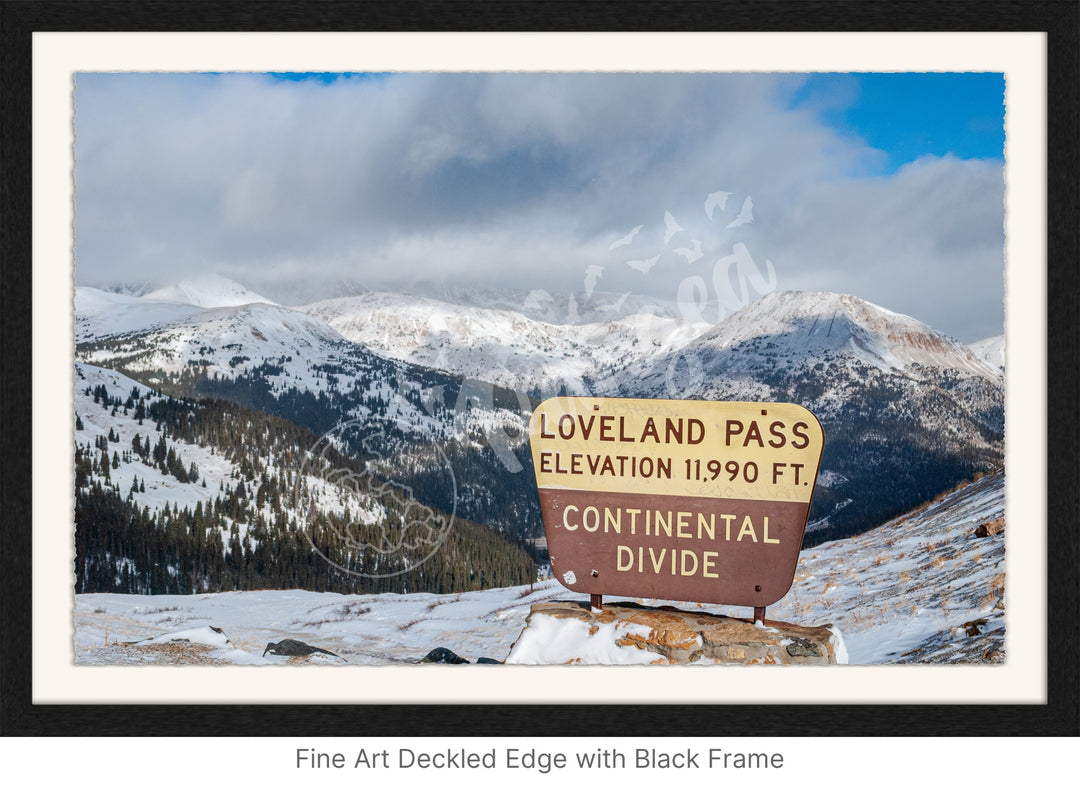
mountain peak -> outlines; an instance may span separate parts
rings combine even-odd
[[[883,370],[900,370],[916,365],[938,368],[953,368],[991,380],[997,379],[999,374],[965,346],[912,317],[894,312],[849,294],[825,292],[778,291],[767,294],[737,311],[698,340],[715,348],[727,348],[757,339],[779,346],[792,358],[812,358],[829,353],[852,354],[868,364]]]
[[[265,297],[228,278],[213,274],[202,274],[148,292],[143,296],[148,299],[187,304],[205,308],[231,307],[253,303],[278,304]]]
[[[984,339],[968,345],[968,347],[977,357],[993,367],[1004,371],[1006,363],[1005,335],[1000,335]]]
[[[834,292],[788,291],[773,291],[748,304],[732,316],[743,314],[763,316],[769,315],[777,319],[788,320],[803,317],[843,314],[858,319],[860,323],[882,321],[903,323],[929,330],[928,326],[911,317],[887,309],[851,294]]]

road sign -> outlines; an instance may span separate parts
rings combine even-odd
[[[534,412],[530,424],[530,442],[553,573],[574,592],[765,607],[783,597],[792,584],[824,444],[824,432],[813,413],[796,404],[561,397],[545,400]]]

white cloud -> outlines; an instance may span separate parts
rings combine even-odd
[[[76,77],[76,268],[79,282],[174,279],[185,270],[215,270],[253,284],[294,278],[375,281],[451,278],[558,291],[581,288],[587,266],[605,266],[604,289],[670,296],[688,270],[686,260],[663,248],[664,214],[671,211],[691,238],[703,240],[702,271],[739,241],[775,264],[782,286],[850,291],[965,337],[1001,320],[1002,175],[1000,165],[944,159],[919,161],[890,176],[859,177],[880,162],[880,153],[827,127],[813,108],[788,109],[788,99],[801,80],[794,75],[421,74],[359,80],[280,82],[261,75],[82,75]],[[711,222],[703,210],[706,195],[722,190],[733,196]],[[726,229],[747,196],[753,197],[754,224]],[[620,265],[624,259],[645,259],[663,253],[648,277]],[[644,226],[631,245],[612,251],[610,244],[638,225]]]

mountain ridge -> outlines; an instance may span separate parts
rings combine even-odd
[[[147,379],[147,385],[179,387],[177,392],[231,398],[305,423],[321,433],[342,420],[363,417],[395,435],[399,450],[433,438],[454,443],[454,462],[469,467],[485,453],[488,458],[469,474],[468,500],[485,506],[471,517],[510,529],[523,513],[506,504],[535,500],[526,441],[527,416],[538,399],[554,394],[748,401],[791,401],[812,409],[826,429],[826,446],[808,533],[813,540],[857,532],[1001,462],[1003,457],[1004,377],[965,346],[914,319],[848,295],[825,292],[771,292],[713,326],[653,316],[628,317],[614,322],[574,326],[545,324],[512,311],[462,307],[427,298],[370,292],[297,309],[259,303],[200,311],[146,329],[79,342],[80,359]],[[537,535],[540,524],[529,521],[524,534]],[[162,303],[134,300],[132,305],[161,307]],[[534,503],[525,510],[535,520]]]
[[[612,367],[627,353],[636,357],[681,346],[704,330],[707,325],[642,313],[598,323],[551,324],[505,308],[471,308],[426,297],[372,292],[363,295],[322,301],[300,308],[305,312],[320,318],[349,340],[387,357],[523,390],[553,389],[560,384],[583,387],[583,381],[599,367]]]
[[[193,305],[204,308],[232,307],[252,303],[278,304],[233,280],[219,275],[201,274],[201,275],[154,289],[141,296],[149,299]]]

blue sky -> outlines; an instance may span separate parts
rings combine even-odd
[[[861,73],[846,75],[812,75],[792,99],[792,106],[815,103],[822,107],[821,119],[842,133],[854,136],[885,153],[887,158],[882,164],[882,172],[894,172],[901,166],[925,155],[942,156],[950,154],[962,159],[995,159],[1004,163],[1004,75],[1000,73]],[[839,106],[828,99],[842,92],[849,100]]]
[[[690,277],[711,296],[725,288],[717,269],[739,249],[762,271],[772,262],[779,288],[849,293],[915,317],[968,343],[1003,330],[1003,76],[923,74],[435,73],[331,75],[327,74],[76,74],[76,278],[87,286],[134,280],[167,281],[204,270],[231,277],[275,299],[317,298],[320,286],[348,281],[372,288],[401,289],[425,281],[544,290],[554,294],[584,291],[674,301]],[[640,225],[631,245],[614,245]]]
[[[388,77],[388,73],[364,72],[270,72],[269,76],[274,79],[282,81],[299,82],[310,81],[325,84],[329,84],[339,80],[349,80],[353,79],[364,80],[374,80]]]
[[[890,173],[924,155],[943,156],[950,154],[962,159],[995,159],[1004,163],[1004,75],[1000,73],[927,73],[888,73],[812,74],[791,97],[791,107],[818,106],[822,120],[841,133],[858,139],[886,154],[879,171]],[[385,73],[341,72],[276,72],[269,75],[276,80],[297,82],[309,81],[327,84],[340,80],[378,80],[391,76]]]

